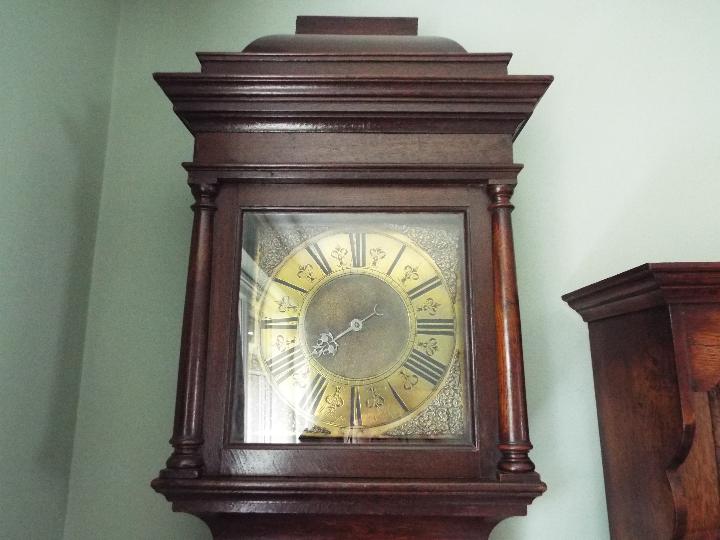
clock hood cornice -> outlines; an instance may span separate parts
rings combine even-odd
[[[517,136],[553,79],[548,76],[513,76],[477,78],[391,77],[352,77],[165,73],[157,73],[155,79],[172,102],[176,113],[192,133],[209,132],[276,132],[491,133]]]
[[[519,76],[507,74],[507,65],[511,58],[510,53],[470,54],[454,41],[445,38],[417,36],[417,19],[298,17],[297,34],[268,36],[254,41],[241,53],[198,53],[201,73],[157,73],[153,76],[173,103],[175,112],[193,134],[212,132],[317,132],[340,133],[465,133],[517,135],[552,81],[552,76]]]

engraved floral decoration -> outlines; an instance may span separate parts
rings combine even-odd
[[[310,283],[314,282],[316,278],[314,274],[314,268],[312,264],[309,263],[305,265],[299,265],[297,275],[297,277],[307,279]]]
[[[383,406],[385,401],[384,397],[377,393],[374,386],[370,387],[371,396],[366,400],[366,404],[368,408],[379,408]]]
[[[348,250],[343,247],[339,245],[333,249],[331,253],[331,257],[337,260],[340,269],[343,270],[348,268],[349,266],[345,263],[345,259],[348,254]]]
[[[325,399],[326,404],[321,411],[323,415],[332,415],[338,408],[343,407],[344,401],[341,395],[341,391],[340,386],[335,386],[335,390],[332,395],[328,395]]]
[[[313,425],[313,426],[304,430],[304,434],[318,434],[327,435],[331,434],[331,431],[327,429],[317,425]]]
[[[370,250],[371,263],[373,267],[377,267],[379,261],[386,257],[386,253],[383,249],[378,247],[379,248],[374,248]]]
[[[424,312],[430,315],[435,315],[441,306],[441,304],[436,301],[431,297],[426,299],[423,305],[417,308],[417,312]]]
[[[399,373],[403,378],[403,388],[406,390],[410,390],[417,384],[419,380],[417,376],[413,374],[409,374],[402,370],[400,370]]]
[[[401,281],[404,285],[408,281],[417,281],[419,278],[418,267],[416,266],[406,265],[404,268],[404,273],[403,277]]]
[[[295,370],[291,378],[292,383],[296,386],[301,388],[305,388],[308,384],[309,378],[309,366],[306,364]]]
[[[463,379],[459,361],[456,356],[449,370],[446,383],[438,393],[431,403],[421,414],[407,422],[387,432],[387,436],[407,437],[418,436],[455,436],[462,435],[465,431],[465,423],[464,404],[462,395]]]
[[[427,355],[432,356],[438,351],[439,346],[438,342],[436,338],[431,337],[427,341],[423,342],[418,342],[418,346],[422,348]]]
[[[289,348],[295,345],[296,340],[294,338],[289,340],[282,335],[278,335],[275,341],[274,345],[278,352],[284,352]]]
[[[278,310],[283,313],[296,311],[298,310],[298,306],[294,304],[288,296],[284,296],[278,301],[276,300],[275,302],[278,306]]]
[[[431,257],[440,270],[447,283],[448,290],[453,301],[457,292],[456,282],[458,274],[458,265],[461,242],[460,234],[455,229],[444,227],[416,227],[404,225],[395,225],[391,224],[387,227],[408,237],[431,255]]]

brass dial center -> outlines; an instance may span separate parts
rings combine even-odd
[[[320,365],[333,374],[348,379],[365,379],[378,376],[392,368],[401,356],[410,335],[410,326],[406,304],[395,289],[378,277],[362,273],[348,273],[328,280],[309,298],[303,320],[303,337],[309,351],[317,351],[313,356]],[[326,345],[329,336],[337,340],[335,345]]]

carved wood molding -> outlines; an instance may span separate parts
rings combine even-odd
[[[367,53],[360,54],[348,52],[342,53],[333,52],[233,53],[204,53],[197,53],[202,73],[226,73],[250,75],[342,76],[356,76],[373,77],[394,76],[412,70],[414,76],[441,78],[455,77],[472,78],[507,75],[507,66],[512,57],[510,53],[402,53]]]
[[[392,53],[358,54],[324,53],[260,53],[238,52],[198,52],[196,55],[202,66],[216,62],[247,62],[258,63],[295,62],[299,63],[310,62],[342,62],[371,63],[383,62],[424,63],[461,63],[484,64],[500,64],[506,67],[512,57],[512,53],[406,53],[402,54]]]
[[[565,295],[561,297],[588,322],[670,303],[720,302],[720,263],[649,263],[637,267]]]
[[[250,164],[233,163],[218,164],[184,163],[183,167],[188,171],[190,184],[203,184],[219,182],[312,183],[368,183],[401,182],[410,184],[439,182],[456,184],[514,184],[523,166],[519,164],[502,165],[470,164],[369,164],[365,163],[351,164]]]
[[[156,73],[154,77],[174,104],[174,110],[192,133],[272,131],[278,132],[445,133],[500,133],[516,136],[553,79],[543,76],[512,76],[466,79],[371,77],[309,77],[222,75],[206,74]]]
[[[209,499],[216,501],[215,511],[222,511],[222,501],[226,501],[236,511],[243,502],[252,505],[260,495],[296,505],[295,510],[300,513],[307,508],[314,508],[320,501],[329,513],[347,513],[347,506],[344,497],[353,497],[354,510],[372,514],[387,513],[387,508],[377,500],[393,499],[394,510],[427,512],[426,503],[418,505],[418,500],[434,500],[452,515],[497,515],[498,506],[524,507],[546,490],[545,484],[535,482],[524,483],[456,481],[366,480],[322,480],[310,478],[287,479],[226,477],[189,480],[165,478],[154,479],[152,487],[165,495],[167,499],[174,502],[190,498]],[[357,496],[365,496],[361,501]]]

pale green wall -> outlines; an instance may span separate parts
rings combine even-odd
[[[587,336],[583,322],[560,301],[560,294],[645,261],[717,259],[720,147],[715,129],[720,123],[716,89],[719,85],[720,5],[715,1],[676,2],[472,1],[418,1],[404,6],[384,1],[191,2],[187,1],[127,2],[123,8],[118,40],[109,141],[92,282],[80,402],[65,536],[68,540],[209,538],[208,532],[193,518],[172,514],[168,504],[147,486],[168,455],[190,220],[189,196],[179,162],[191,158],[191,139],[150,77],[152,71],[196,70],[195,50],[239,50],[252,39],[265,34],[292,31],[295,14],[419,15],[422,33],[453,37],[472,51],[513,51],[512,73],[554,74],[557,79],[517,143],[516,158],[526,164],[516,196],[515,223],[526,354],[531,430],[536,447],[532,454],[550,490],[531,507],[528,517],[511,520],[499,526],[492,539],[603,539],[608,537]]]
[[[115,31],[118,11],[112,1],[83,0],[56,2],[20,0],[2,2],[0,13],[0,537],[11,540],[61,538],[65,513],[95,230],[102,175],[109,110]]]

